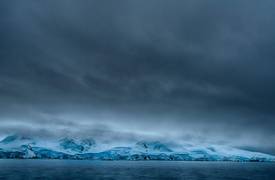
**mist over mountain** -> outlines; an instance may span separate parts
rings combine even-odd
[[[64,137],[60,139],[43,140],[38,138],[27,137],[18,135],[10,135],[0,141],[0,159],[64,159],[87,160],[126,160],[137,161],[154,160],[177,161],[226,161],[249,162],[275,162],[275,156],[262,153],[244,150],[227,146],[215,145],[210,145],[206,146],[186,144],[182,145],[178,144],[168,144],[157,141],[151,141],[145,140],[137,142],[133,142],[124,146],[113,146],[111,145],[105,146],[101,144],[103,142],[97,142],[92,138],[74,138]]]

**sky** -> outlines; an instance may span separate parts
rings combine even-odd
[[[180,1],[150,0],[128,1],[84,0],[80,1],[66,0],[53,1],[15,0],[13,1],[0,1],[0,136],[17,133],[39,136],[53,137],[60,136],[87,136],[106,141],[134,142],[143,139],[156,139],[169,142],[204,144],[221,144],[275,154],[275,32],[275,2],[271,0],[262,1],[250,0],[233,0],[229,1],[213,0],[190,0]]]

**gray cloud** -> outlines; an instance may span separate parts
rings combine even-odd
[[[69,132],[73,129],[88,133],[81,124],[104,124],[107,128],[101,132],[107,137],[113,136],[106,132],[132,131],[134,135],[123,133],[119,136],[123,139],[130,137],[137,140],[139,136],[169,137],[184,141],[192,141],[214,143],[227,143],[238,146],[267,149],[274,153],[274,146],[269,144],[269,140],[274,140],[275,95],[274,52],[274,36],[275,24],[273,20],[275,3],[271,1],[260,2],[256,1],[232,1],[228,2],[214,1],[210,2],[195,0],[182,2],[176,1],[140,1],[136,2],[122,1],[116,2],[94,1],[69,1],[25,2],[17,1],[0,3],[0,40],[0,117],[2,133],[27,129],[42,130],[54,135],[58,126]],[[92,126],[89,130],[97,132]]]

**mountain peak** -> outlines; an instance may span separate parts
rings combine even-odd
[[[6,137],[1,141],[0,142],[0,143],[7,144],[20,140],[23,141],[28,141],[32,140],[30,137],[18,135],[19,134],[13,134],[15,135],[11,135]]]
[[[93,146],[95,145],[95,141],[92,139],[79,139],[81,140],[66,137],[59,140],[59,145],[65,150],[67,150],[77,152],[79,153],[87,151]]]
[[[164,144],[159,141],[141,141],[136,143],[136,147],[143,149],[146,151],[154,151],[167,152],[171,152],[173,151]]]

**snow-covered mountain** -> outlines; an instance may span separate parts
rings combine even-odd
[[[89,151],[92,147],[93,146],[95,146],[95,141],[92,139],[80,139],[74,140],[76,139],[69,138],[65,137],[67,138],[61,138],[63,139],[59,140],[59,146],[66,151],[73,154],[73,153],[78,152],[76,153],[81,153]]]
[[[139,151],[150,152],[171,152],[173,151],[166,146],[167,145],[160,143],[162,142],[156,141],[151,141],[153,142],[147,141],[141,141],[136,143],[135,148],[141,150]]]
[[[27,158],[50,159],[79,159],[102,160],[163,160],[186,161],[275,161],[275,156],[270,155],[257,152],[253,152],[232,147],[215,145],[209,146],[184,146],[180,149],[175,150],[167,145],[158,141],[142,141],[138,142],[134,145],[125,147],[113,147],[109,149],[98,151],[98,144],[91,138],[87,138],[83,139],[79,138],[71,138],[67,137],[55,140],[42,140],[38,138],[33,138],[15,135],[5,137],[0,143],[0,158]]]

